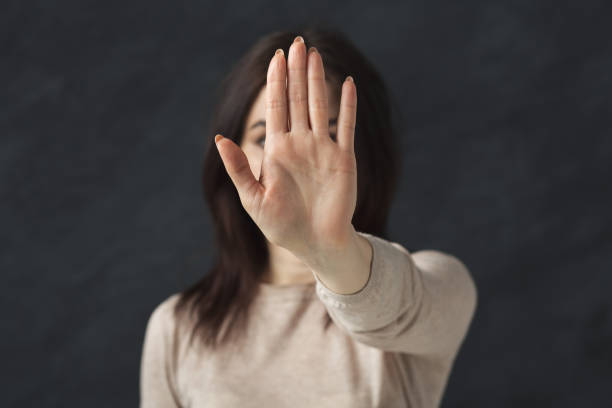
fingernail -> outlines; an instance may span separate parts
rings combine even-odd
[[[310,47],[308,51],[308,53],[314,52],[318,52],[318,50],[313,46],[314,47]]]
[[[276,50],[275,55],[284,55],[284,53],[283,49],[280,48]]]
[[[215,137],[215,143],[219,142],[219,139],[220,141],[223,137],[222,135],[218,134]]]
[[[350,75],[346,77],[345,81],[347,81],[354,82],[353,77],[352,79],[352,75],[351,77]]]
[[[294,42],[304,42],[303,38],[302,37],[302,36],[297,35],[299,36],[295,37]]]

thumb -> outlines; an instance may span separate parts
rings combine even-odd
[[[247,157],[240,147],[235,144],[232,140],[225,138],[218,133],[215,137],[215,142],[225,168],[237,190],[243,205],[246,209],[246,203],[252,203],[255,196],[259,191],[258,181],[254,176],[251,170]]]

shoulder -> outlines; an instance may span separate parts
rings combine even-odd
[[[146,332],[153,334],[160,334],[164,333],[167,334],[171,332],[175,326],[174,308],[179,298],[180,293],[175,293],[165,299],[154,308],[149,317]]]
[[[150,320],[167,320],[173,315],[173,311],[175,306],[178,301],[180,294],[178,293],[174,293],[165,299],[154,308],[152,314],[151,312]]]

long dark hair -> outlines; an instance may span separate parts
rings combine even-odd
[[[299,30],[273,32],[259,39],[234,65],[217,90],[216,95],[217,104],[205,135],[208,140],[204,160],[202,179],[205,200],[211,211],[214,228],[214,261],[209,271],[198,281],[180,294],[174,310],[177,319],[187,315],[194,317],[190,340],[197,334],[205,345],[214,349],[223,344],[245,337],[250,307],[258,292],[258,285],[269,260],[266,238],[241,205],[237,192],[214,145],[214,136],[218,133],[240,145],[250,107],[266,82],[268,65],[275,50],[281,47],[287,56],[289,47],[296,35],[302,35],[307,47],[314,46],[322,56],[326,78],[339,89],[345,76],[351,74],[356,84],[358,97],[354,146],[357,164],[358,184],[357,204],[352,221],[355,230],[387,238],[386,224],[401,165],[396,142],[396,125],[391,114],[392,102],[381,77],[373,66],[342,33],[334,29],[309,26]],[[327,313],[323,322],[326,329],[332,320]]]

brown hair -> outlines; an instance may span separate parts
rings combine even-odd
[[[288,56],[288,49],[296,35],[301,35],[308,47],[315,46],[322,57],[327,80],[340,87],[345,75],[352,75],[357,86],[358,104],[354,142],[358,177],[358,196],[352,223],[356,230],[387,238],[386,224],[400,169],[400,160],[391,110],[391,101],[383,80],[374,67],[341,32],[333,29],[310,26],[299,30],[273,32],[259,39],[234,65],[217,90],[216,97],[217,103],[206,134],[208,140],[204,160],[202,179],[205,200],[210,209],[214,226],[214,261],[209,271],[201,279],[181,293],[174,309],[176,318],[180,318],[188,311],[195,319],[189,342],[197,334],[204,344],[214,349],[227,341],[245,337],[250,307],[258,292],[258,285],[269,259],[265,237],[241,205],[238,194],[214,145],[214,136],[218,133],[240,145],[247,116],[254,101],[266,82],[268,65],[276,49],[282,48]],[[326,329],[332,320],[327,313],[324,323]],[[225,322],[228,328],[220,337]]]

